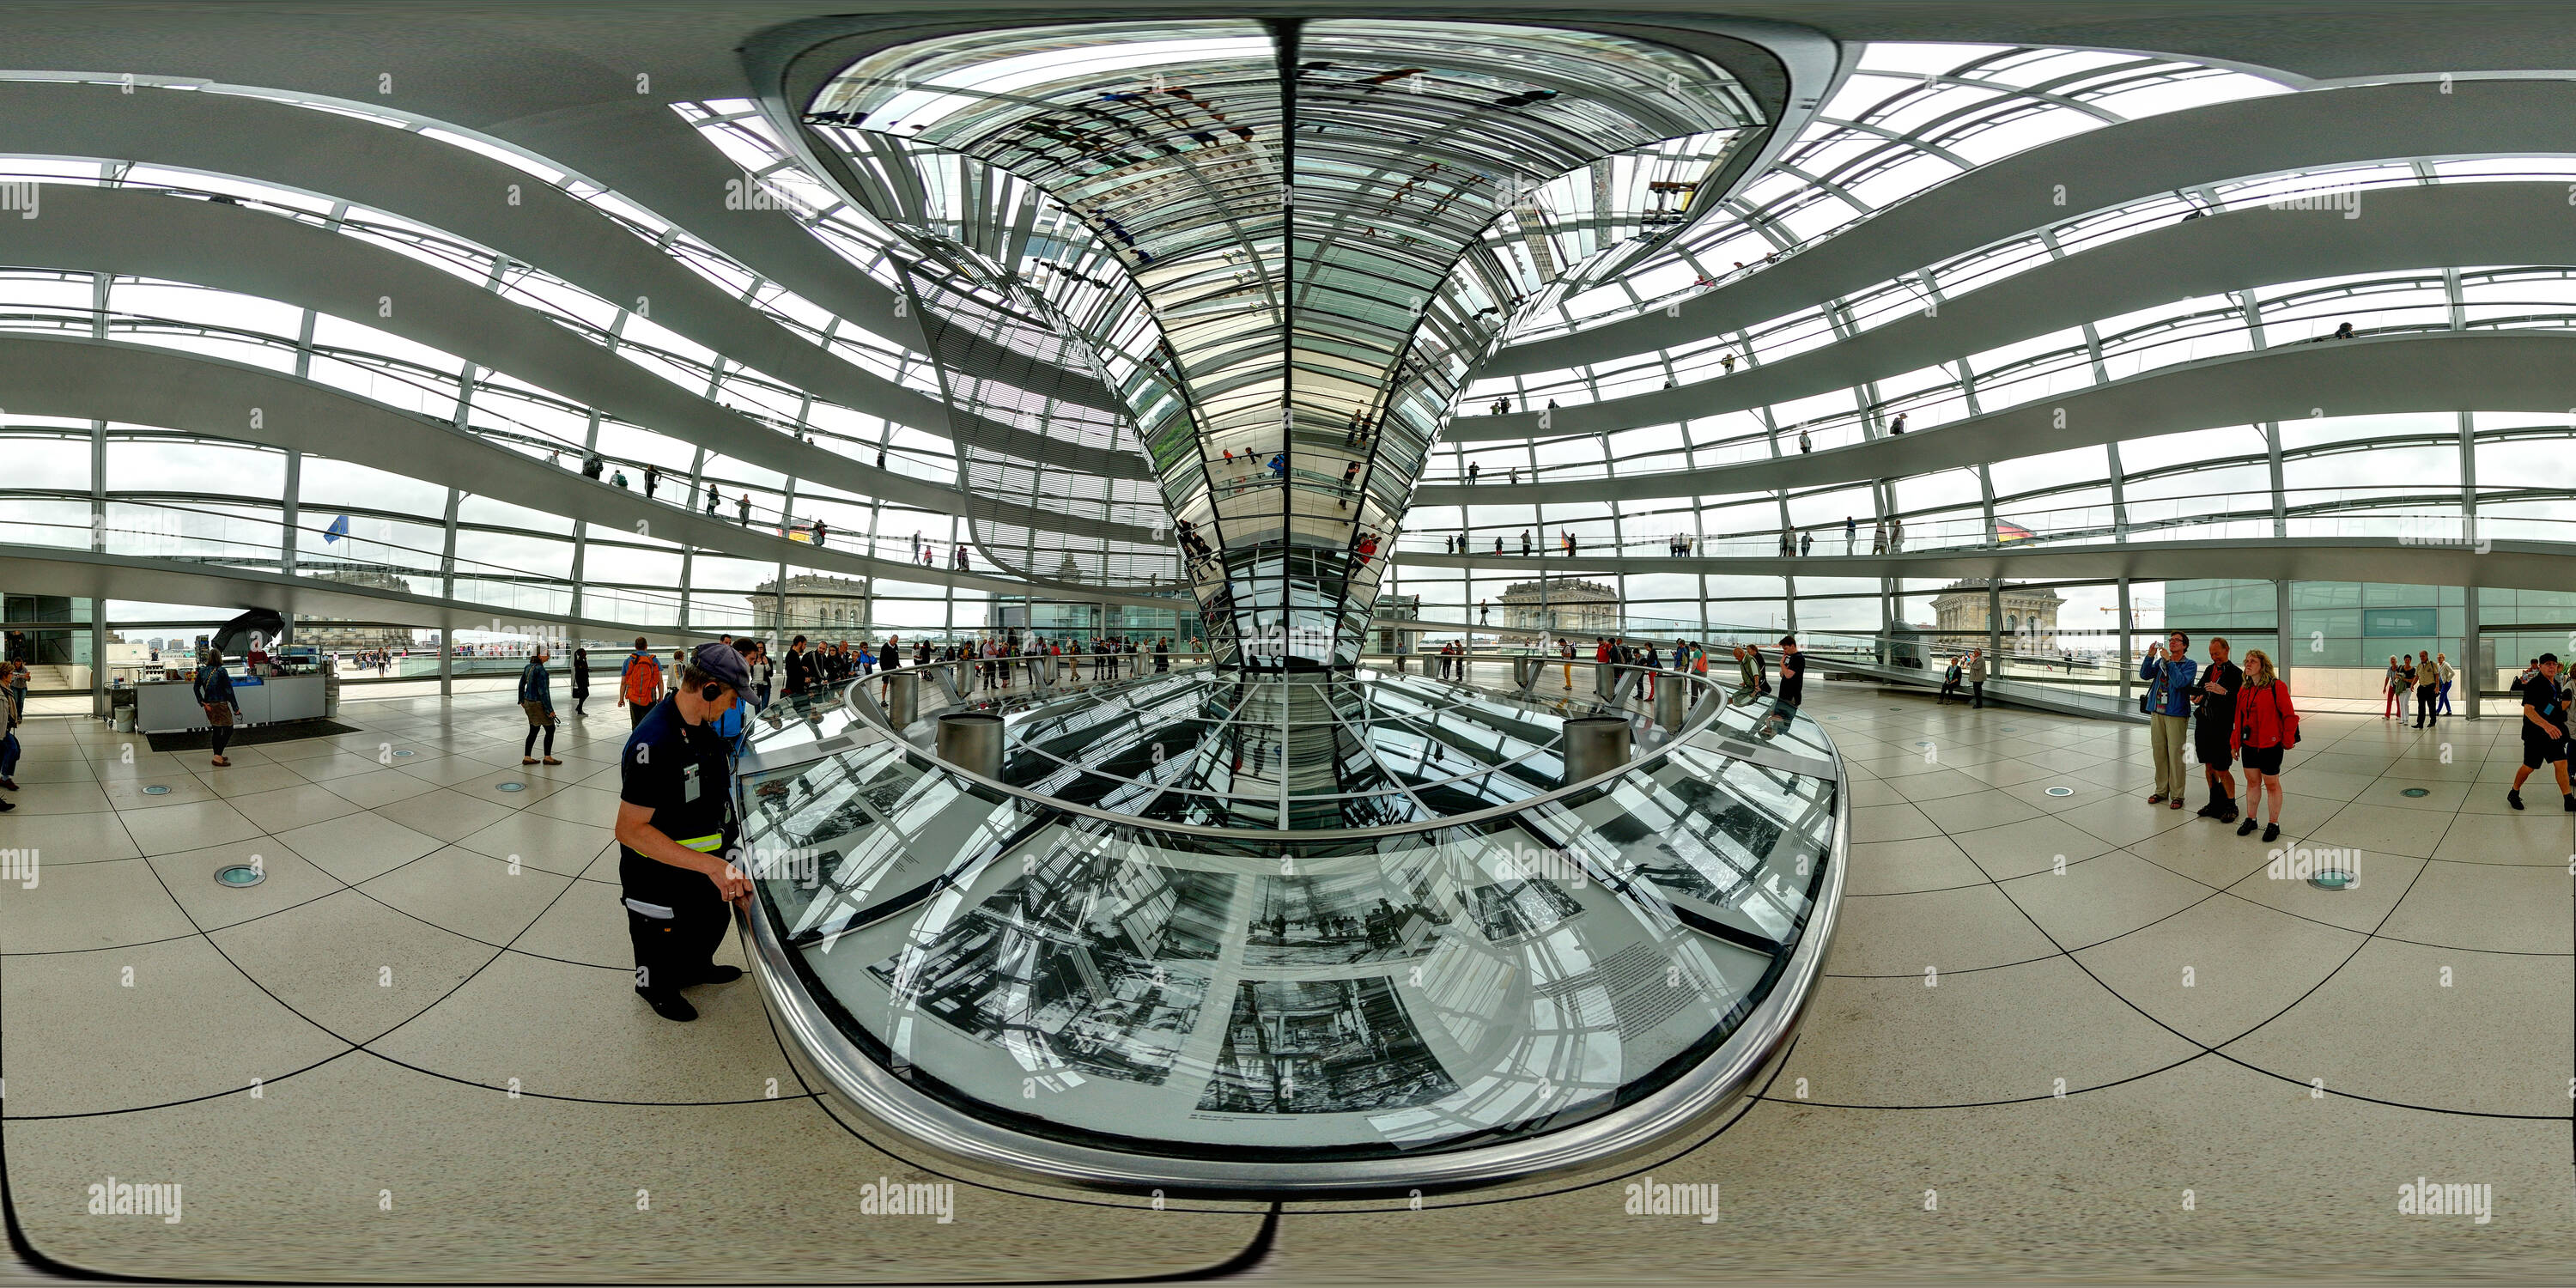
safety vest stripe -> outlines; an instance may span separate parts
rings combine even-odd
[[[687,848],[704,853],[711,853],[721,848],[722,840],[721,833],[697,838],[682,839],[678,842]]]

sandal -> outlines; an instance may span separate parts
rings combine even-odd
[[[542,764],[552,766],[559,766],[563,763],[560,759],[550,756],[548,756],[542,759]]]
[[[539,763],[536,758],[523,756],[522,761],[522,765],[533,765]]]
[[[230,767],[230,763],[228,759],[223,757],[213,757],[211,762],[214,767]]]

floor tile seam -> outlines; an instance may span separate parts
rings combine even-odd
[[[337,1041],[349,1044],[352,1050],[365,1049],[364,1044],[352,1041],[332,1027],[314,1018],[280,997],[262,981],[225,950],[224,946],[214,940],[212,932],[205,929],[187,909],[184,905],[180,905],[179,910],[192,926],[197,927],[199,937],[205,940],[209,947],[238,975],[285,1011]],[[502,955],[507,949],[496,947],[494,953],[447,991],[432,999],[410,1015],[375,1036],[366,1040],[370,1042],[380,1039],[410,1022],[451,997]],[[298,857],[314,867],[326,877],[341,886],[341,890],[328,892],[314,900],[304,901],[308,904],[344,891],[356,892],[367,898],[372,902],[406,916],[411,916],[398,908],[393,908],[349,883],[342,880],[326,868],[299,853]],[[414,916],[412,919],[451,935],[477,943],[485,943],[470,936],[460,935],[443,927],[438,927]],[[174,904],[178,903],[174,892],[169,890],[167,881],[161,877],[157,869],[152,869],[155,878],[169,895]],[[381,876],[420,860],[416,858],[376,875]],[[293,846],[285,846],[292,853]],[[487,947],[495,947],[488,944],[483,945]],[[542,909],[539,915],[543,916]],[[222,929],[231,929],[227,926]],[[247,922],[234,924],[247,924]],[[550,900],[549,907],[553,904]]]
[[[2294,1078],[2260,1066],[2228,1052],[2225,1048],[2243,1040],[2286,1015],[2342,973],[2367,946],[2370,939],[2378,937],[2375,933],[2365,932],[2366,937],[2331,970],[2277,1012],[2233,1037],[2214,1046],[2206,1044],[2180,1031],[2148,1011],[2102,978],[2074,954],[2084,949],[2070,950],[2061,948],[2060,955],[2065,957],[2105,992],[2148,1022],[2186,1043],[2199,1048],[2203,1053],[2294,1085],[2315,1085],[2307,1081]],[[2410,1109],[2423,1112],[2512,1119],[2533,1119],[2555,1121],[2561,1118],[2576,1119],[2576,1111],[2566,1115],[2531,1115],[2457,1109],[2409,1103],[2334,1091],[2328,1087],[2328,1093],[2398,1108]],[[2053,944],[2057,942],[2035,918],[2007,892],[2005,896],[2033,927]],[[2210,895],[2176,911],[2176,915],[2226,891],[2215,891]],[[2115,936],[2084,947],[2088,949],[2124,936]],[[2384,926],[2387,918],[2384,914],[2379,925]],[[2420,880],[2420,869],[2415,880]]]
[[[2327,921],[2254,899],[2237,892],[2232,885],[2223,889],[2224,893],[2258,908],[2285,916],[2320,927],[2363,936],[2367,939],[2386,939],[2395,942],[2412,942],[2398,939],[2396,937],[2380,934],[2373,930],[2364,930],[2334,922]],[[2198,880],[2187,874],[2167,868],[2177,876],[2187,880]],[[2250,870],[2245,877],[2240,877],[2235,884],[2241,884],[2254,874]],[[2139,856],[2144,862],[2156,863],[2155,859]],[[2385,925],[2386,918],[2384,914],[2379,924]],[[2422,863],[2429,860],[2417,860]],[[2163,863],[2155,866],[2164,867]]]
[[[0,1122],[40,1122],[123,1116],[180,1108],[242,1094],[252,1088],[243,1086],[155,1104],[61,1113],[40,1113],[34,1114],[0,1113]],[[258,1087],[272,1087],[336,1061],[360,1050],[335,1033],[324,1030],[328,1035],[344,1044],[342,1049],[302,1067],[271,1077],[256,1079]]]
[[[465,846],[464,840],[480,834],[489,827],[468,834],[467,838],[443,843],[440,851],[432,851],[432,855],[447,850],[452,850],[507,867],[509,860],[506,856],[497,856]],[[580,873],[567,873],[541,867],[531,861],[521,858],[521,866],[547,875],[573,880],[582,880]],[[510,817],[499,820],[488,826],[497,826],[525,816],[514,812]],[[548,816],[539,816],[571,826],[597,826],[590,824],[581,824]],[[595,854],[583,863],[584,871],[597,862],[599,856]]]
[[[359,1048],[330,1027],[319,1022],[281,998],[245,969],[225,951],[177,898],[159,872],[147,863],[147,867],[181,915],[195,930],[195,937],[203,941],[242,979],[265,996],[280,1009],[332,1040],[343,1044],[343,1050],[275,1079],[256,1079],[255,1083],[262,1086],[291,1077],[339,1058]],[[235,1087],[226,1090],[150,1106],[131,1106],[113,1110],[88,1111],[65,1115],[47,1115],[42,1117],[90,1117],[139,1112],[238,1094],[247,1088]]]
[[[1990,883],[1985,881],[1973,881],[1953,886],[1903,891],[1890,891],[1871,893],[1857,893],[1846,890],[1844,899],[1889,898],[1911,895],[1945,893],[1966,889],[1979,888]],[[2115,847],[2100,854],[2068,861],[2069,870],[2080,864],[2092,862],[2124,847]],[[1919,840],[1928,838],[1909,838],[1905,840],[1882,842],[1869,842],[1866,844],[1906,844],[1910,840]],[[1974,864],[1974,860],[1966,855],[1964,847],[1960,847],[1962,856]],[[2042,872],[2032,872],[2021,876],[2037,876]],[[1948,838],[1956,845],[1955,838]],[[2016,877],[2009,880],[2018,880],[2022,877]]]
[[[2416,859],[2426,863],[2439,863],[2462,866],[2508,868],[2556,869],[2559,865],[2557,860],[2535,863],[2510,863],[2482,860],[2447,858],[2432,856],[2402,856]],[[2571,857],[2576,857],[2576,850],[2571,850]],[[2476,817],[2500,817],[2490,815]]]
[[[1876,1104],[1769,1098],[1772,1102],[1788,1106],[1869,1111],[1927,1111],[1995,1108],[2054,1101],[2110,1090],[2167,1074],[2217,1053],[2193,1043],[2198,1049],[2170,1063],[2108,1081],[2080,1088],[2070,1087],[2062,1096],[2052,1091],[2021,1097],[2013,1097],[1982,1101],[1917,1104]]]
[[[2370,940],[2449,952],[2466,952],[2483,956],[2535,958],[2542,959],[2576,957],[2576,953],[2528,950],[2491,949],[2410,939],[2400,936],[2378,933],[2365,932]]]
[[[609,1098],[541,1092],[523,1087],[515,1091],[505,1086],[497,1086],[416,1064],[376,1049],[373,1044],[386,1035],[381,1033],[353,1046],[354,1050],[396,1068],[427,1078],[511,1098],[525,1098],[622,1108],[707,1108],[786,1103],[819,1098],[820,1094],[809,1089],[798,1093],[710,1101]]]
[[[2062,958],[2071,958],[2073,953],[2089,950],[2141,932],[2189,911],[2219,894],[2228,893],[2225,888],[2208,886],[2206,882],[2199,882],[2181,873],[2172,874],[2202,886],[2208,892],[2185,905],[2150,921],[2096,941],[2086,943],[2071,949],[2059,946],[2056,952],[2027,958],[2012,962],[1992,964],[1985,966],[1961,968],[1947,973],[1955,975],[1963,975],[2024,965]],[[1919,973],[1909,972],[1885,975],[1845,974],[1828,972],[1827,978],[1878,979],[1920,978]],[[2033,927],[2055,946],[2058,941],[2033,921]],[[2005,898],[2029,920],[2031,915],[2006,893]],[[2033,872],[2005,880],[2011,881],[2047,875],[2047,872]],[[1983,885],[2000,890],[2002,883],[1989,878]],[[2137,855],[2129,854],[2143,862],[2154,862]],[[2114,852],[2129,853],[2125,848],[2116,847]],[[1970,885],[1951,889],[1976,888],[1975,882]],[[2089,862],[2089,860],[2069,862],[2070,871],[2076,862]],[[1974,866],[1977,862],[1971,855],[1969,860]],[[1859,896],[1864,897],[1886,897],[1882,896]]]
[[[2102,978],[2070,951],[2067,955],[2070,961],[2106,992],[2143,1018],[2172,1034],[2177,1038],[2203,1048],[2205,1052],[2232,1063],[2296,1085],[2313,1085],[2252,1063],[2228,1052],[2225,1048],[2240,1042],[2288,1014],[2344,972],[2369,945],[2372,940],[2380,937],[2376,931],[2385,924],[2395,907],[2393,903],[2389,914],[2384,914],[2372,931],[2360,932],[2364,936],[2335,966],[2271,1016],[2260,1021],[2235,1036],[2213,1046],[2204,1044],[2161,1020]],[[2459,1110],[2436,1106],[2416,1105],[2370,1097],[2356,1096],[2349,1093],[2333,1093],[2397,1107],[2415,1109],[2427,1112],[2462,1114],[2485,1117],[2525,1118],[2532,1115],[2501,1114],[2484,1111]],[[2031,921],[2035,930],[2055,941],[2027,910],[2014,900],[2014,907]],[[2409,885],[2421,880],[2421,868]],[[2555,1120],[2560,1115],[2540,1116]],[[2195,906],[2205,900],[2195,900]],[[2233,893],[2229,890],[2217,893]],[[2401,892],[2400,902],[2405,898]]]
[[[305,785],[318,785],[318,782],[293,769],[289,762],[268,760],[243,763],[225,767],[181,765],[181,769],[200,781],[212,792],[218,779],[227,776],[227,770],[266,768],[285,769]],[[262,790],[283,790],[282,787]]]
[[[1956,846],[1960,837],[2017,826],[2036,821],[2051,820],[2058,826],[2088,838],[2110,848],[2104,851],[2125,849],[2127,844],[2090,831],[2075,823],[2066,821],[2061,813],[2043,812],[2030,818],[1986,828],[1976,828],[1954,833],[1944,828],[1942,835]],[[1966,847],[1961,845],[1961,852],[1966,855]],[[2072,806],[2068,808],[2082,808],[2082,806]],[[1978,865],[1982,873],[1982,865]]]
[[[300,900],[294,903],[208,929],[196,929],[186,933],[154,940],[142,941],[127,945],[116,945],[99,948],[51,950],[31,953],[0,953],[0,958],[16,956],[37,957],[99,951],[112,951],[174,941],[194,937],[206,937],[260,921],[313,904],[339,893],[356,890],[355,887],[343,881],[291,845],[285,842],[275,834],[263,832],[255,839],[285,851],[320,872],[326,877],[337,883],[338,888],[325,891],[308,899]],[[187,853],[187,851],[173,851],[160,855],[139,855],[125,860],[98,860],[92,862],[107,862],[140,861],[149,865],[152,858],[167,857],[177,854]],[[376,875],[380,876],[389,874],[418,861],[414,859],[405,862]],[[249,838],[243,841],[229,842],[223,844],[236,845],[252,843]],[[192,926],[196,925],[195,918],[189,917]],[[173,893],[173,906],[178,906]],[[158,876],[158,868],[150,868]],[[180,911],[185,915],[185,908],[180,906]],[[370,896],[371,901],[381,903]],[[401,909],[392,909],[398,913]],[[166,891],[167,883],[163,882]],[[436,928],[444,930],[444,926]],[[428,854],[419,857],[426,858]],[[367,892],[357,891],[362,894]]]
[[[370,1044],[381,1040],[421,1017],[456,995],[503,957],[509,955],[518,942],[574,887],[574,882],[569,882],[551,898],[547,902],[528,923],[520,928],[507,943],[495,946],[469,936],[459,936],[477,943],[482,943],[495,948],[494,953],[482,963],[469,972],[447,991],[398,1023],[369,1039]],[[388,873],[375,874],[382,876],[409,864],[403,864],[394,869],[388,869]],[[371,1044],[368,1048],[369,1052],[383,1058],[380,1053],[373,1051]],[[422,919],[415,917],[414,920],[422,920],[424,924],[431,924]],[[446,933],[454,934],[458,932],[448,931]],[[399,913],[403,910],[393,909]],[[437,927],[444,931],[445,927]],[[411,862],[418,862],[417,858]],[[357,889],[353,885],[350,889]],[[522,954],[533,956],[535,954]],[[372,895],[366,896],[373,899]],[[424,854],[421,858],[427,858]],[[381,903],[381,899],[375,901]]]
[[[197,935],[243,979],[290,1013],[337,1039],[343,1041],[349,1041],[334,1030],[309,1016],[280,997],[263,982],[244,967],[213,937],[216,931],[209,930],[177,899],[175,891],[171,890],[166,879],[161,874],[157,868],[151,868],[147,863],[147,870],[151,871],[157,883],[161,885],[167,895],[183,917],[196,929]],[[312,900],[303,901],[295,906],[299,907],[306,906],[345,891],[355,891],[356,887],[342,880],[328,870],[280,840],[279,844],[314,868],[327,878],[341,886],[341,890],[328,891]],[[263,914],[261,918],[251,918],[239,923],[234,923],[218,929],[229,930],[234,925],[246,925],[255,920],[261,920],[276,913]],[[277,840],[274,836],[263,833],[268,839]],[[388,872],[395,870],[405,865],[397,865],[396,869],[388,869]],[[435,1005],[438,999],[434,999],[429,1005]],[[371,902],[377,902],[381,906],[381,901],[370,899]],[[287,909],[275,910],[281,913]],[[399,912],[399,908],[393,910]]]

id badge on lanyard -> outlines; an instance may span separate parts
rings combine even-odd
[[[684,804],[697,802],[701,798],[702,790],[701,765],[693,763],[684,767],[681,799]]]

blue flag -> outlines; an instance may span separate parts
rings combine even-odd
[[[326,543],[333,542],[349,535],[350,521],[347,515],[343,515],[336,518],[324,533]]]

